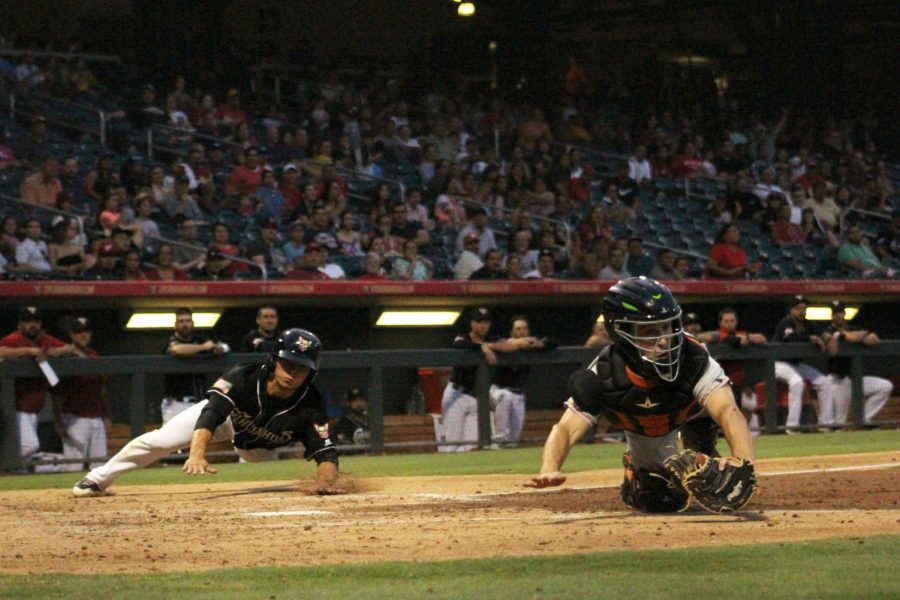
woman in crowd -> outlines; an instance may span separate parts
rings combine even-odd
[[[123,279],[133,281],[145,281],[149,278],[143,268],[140,252],[136,250],[130,250],[124,255],[123,262]]]
[[[758,272],[761,267],[760,263],[748,264],[746,253],[740,244],[740,233],[738,227],[733,224],[726,224],[719,231],[709,252],[706,270],[706,277],[717,279],[740,279]]]
[[[418,246],[414,240],[407,240],[403,245],[402,255],[394,260],[392,272],[394,278],[421,281],[432,279],[434,268],[433,263],[428,259],[418,255]]]
[[[51,233],[51,240],[48,246],[48,259],[52,269],[58,273],[70,276],[77,275],[83,271],[85,255],[84,247],[75,241],[79,232],[78,223],[67,218],[61,218],[53,227]]]
[[[358,230],[356,215],[351,211],[344,211],[341,215],[340,226],[335,234],[341,255],[351,257],[363,255],[361,234]]]
[[[589,213],[579,226],[577,231],[584,248],[588,248],[596,238],[604,238],[612,242],[614,238],[605,208],[602,204],[597,204],[592,206]]]
[[[187,274],[182,270],[175,267],[175,257],[173,249],[170,244],[162,244],[159,248],[155,259],[155,263],[147,273],[147,279],[152,280],[174,280],[179,281],[188,279]]]

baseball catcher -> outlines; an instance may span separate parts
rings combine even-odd
[[[611,287],[602,304],[605,327],[613,343],[603,348],[594,360],[571,376],[565,413],[553,428],[544,448],[541,471],[525,486],[539,488],[561,485],[567,478],[559,472],[571,448],[603,415],[616,427],[625,431],[627,447],[622,460],[625,468],[620,498],[629,507],[646,512],[674,512],[686,509],[693,497],[704,508],[717,512],[736,510],[748,503],[756,488],[751,436],[745,419],[736,405],[728,377],[702,345],[682,331],[681,308],[667,286],[642,276],[625,279]],[[720,425],[733,457],[720,458],[716,445]],[[679,438],[685,451],[677,451]]]
[[[86,497],[103,495],[116,478],[132,470],[149,465],[172,452],[190,447],[190,454],[182,469],[188,474],[214,474],[218,471],[207,462],[205,454],[209,441],[231,441],[238,455],[249,463],[274,459],[278,448],[302,442],[305,448],[304,458],[317,462],[316,492],[322,494],[334,493],[338,470],[338,454],[331,439],[322,395],[313,382],[320,365],[322,344],[310,331],[294,328],[285,330],[278,335],[266,362],[240,364],[226,371],[207,392],[206,399],[174,417],[160,428],[135,438],[105,464],[93,470],[73,487],[73,496]]]

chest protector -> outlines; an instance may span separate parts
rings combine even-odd
[[[694,396],[694,388],[708,367],[709,357],[705,349],[695,343],[686,343],[682,352],[682,365],[678,377],[672,382],[645,379],[629,369],[614,345],[607,346],[589,366],[574,373],[569,381],[569,393],[580,410],[597,416],[604,415],[616,428],[650,437],[662,437],[675,430],[704,408]]]

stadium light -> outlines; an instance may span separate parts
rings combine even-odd
[[[460,311],[456,310],[408,311],[404,311],[384,310],[375,323],[375,327],[444,327],[453,325],[459,317]]]
[[[474,15],[476,11],[475,4],[471,2],[461,2],[457,9],[458,15],[464,17],[470,17]]]
[[[814,321],[831,321],[832,315],[831,306],[808,306],[806,312],[806,319]],[[847,306],[845,309],[845,321],[852,321],[859,312],[859,307],[855,307]]]
[[[126,325],[126,329],[174,329],[176,318],[175,312],[136,312],[131,315]],[[198,329],[206,329],[214,327],[221,316],[222,311],[206,311],[202,312],[193,312],[194,327]]]

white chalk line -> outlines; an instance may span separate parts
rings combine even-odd
[[[461,501],[478,502],[490,497],[504,496],[524,492],[524,490],[496,492],[487,492],[476,494],[403,493],[402,495],[411,497],[437,501]],[[895,468],[900,467],[900,463],[882,463],[880,464],[784,471],[759,474],[762,476],[779,476],[801,474],[824,473],[873,470]],[[244,513],[248,516],[260,517],[309,516],[333,514],[333,511],[313,510],[288,510]],[[615,484],[572,486],[549,488],[534,491],[546,493],[563,489],[578,490],[607,489],[619,488],[620,482]],[[788,512],[797,513],[821,513],[848,512],[839,510],[794,510]],[[510,520],[510,517],[484,517],[480,520],[497,521]],[[571,518],[581,516],[580,513],[567,516],[556,515],[559,518]],[[384,497],[384,494],[364,494],[371,498]],[[601,514],[632,514],[626,511],[622,513],[590,513],[594,516]]]

